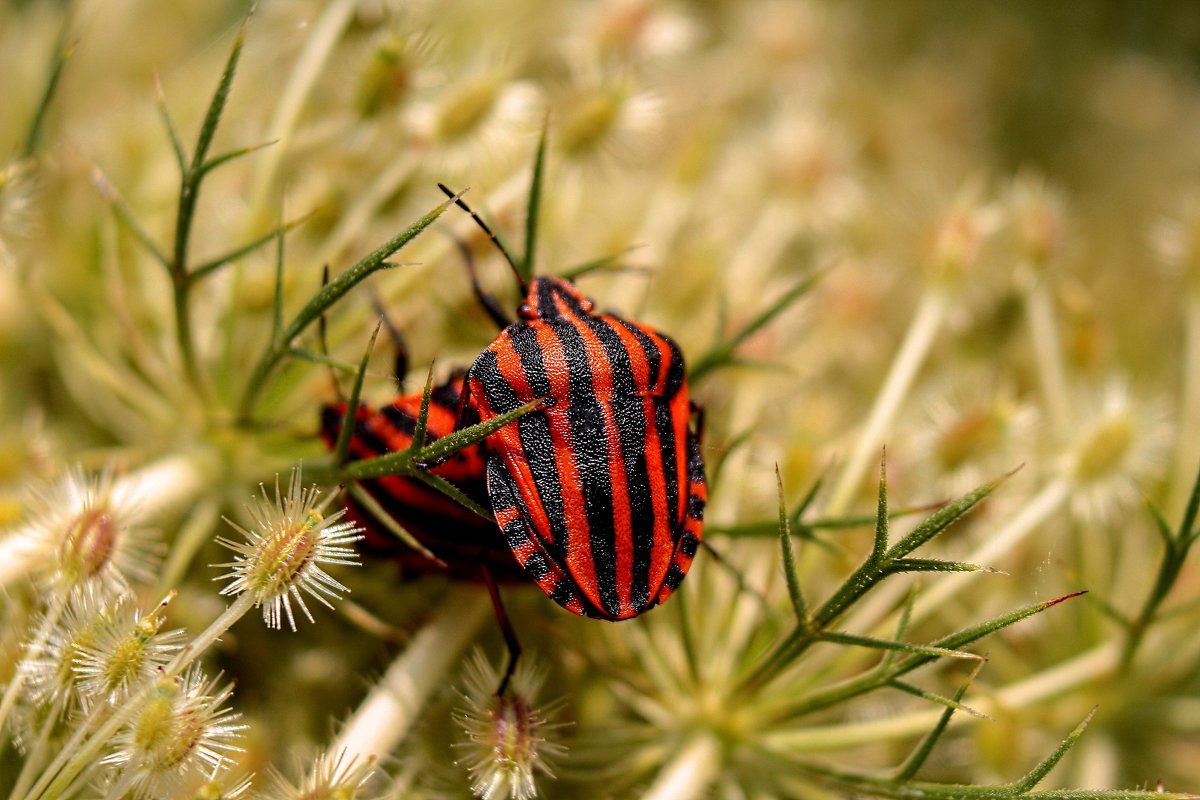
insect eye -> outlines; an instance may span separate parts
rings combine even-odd
[[[522,303],[517,310],[518,315],[523,319],[530,320],[537,318],[537,312],[531,304],[527,303]]]

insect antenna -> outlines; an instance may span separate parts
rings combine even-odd
[[[437,183],[439,189],[455,202],[457,206],[469,214],[476,223],[484,232],[499,250],[509,265],[517,281],[523,297],[528,294],[528,286],[517,263],[497,236],[477,213],[461,199],[462,198],[442,183]]]
[[[494,323],[502,330],[508,327],[511,321],[494,296],[485,290],[479,280],[475,260],[467,243],[461,238],[451,234],[451,238],[460,252],[467,269],[473,292],[477,301]]]

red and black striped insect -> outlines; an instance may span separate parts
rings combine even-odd
[[[400,541],[383,527],[372,513],[347,496],[348,512],[365,530],[364,548],[378,556],[392,558],[412,573],[442,572],[457,580],[497,580],[509,583],[528,579],[500,538],[496,525],[419,480],[399,475],[360,481],[360,486],[384,512],[409,533],[441,563]],[[411,445],[423,394],[403,394],[377,409],[361,403],[356,411],[349,452],[350,460],[367,459],[403,450]],[[454,485],[476,503],[488,507],[485,485],[485,455],[482,445],[474,444],[462,449],[430,471]],[[430,443],[453,431],[458,418],[464,377],[460,370],[431,391],[425,440]],[[321,407],[321,435],[330,449],[335,446],[345,418],[347,405],[345,401]],[[404,356],[397,359],[398,379],[403,380]],[[486,565],[488,576],[480,570]]]
[[[541,398],[543,404],[485,439],[487,490],[496,521],[513,555],[544,593],[572,613],[609,620],[631,619],[666,600],[682,581],[700,544],[707,489],[697,435],[691,426],[692,412],[683,357],[677,345],[667,336],[644,324],[601,312],[567,280],[540,276],[529,284],[518,316],[476,359],[466,374],[464,422],[485,421]],[[503,250],[485,223],[458,200]]]

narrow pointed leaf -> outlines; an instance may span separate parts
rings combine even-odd
[[[1093,717],[1096,711],[1095,706],[1088,714],[1051,754],[1011,787],[1019,794],[1031,791],[1058,763],[1073,746],[1082,734]]]
[[[994,568],[966,562],[959,562],[936,559],[910,558],[903,558],[889,563],[884,570],[889,574],[924,572],[976,572],[980,571],[1001,574],[1001,571]]]
[[[896,689],[944,707],[948,710],[963,711],[977,718],[988,720],[994,719],[982,712],[960,703],[955,699],[948,698],[939,694],[925,690],[902,681],[891,681],[888,685]]]
[[[797,620],[800,625],[807,625],[807,605],[801,588],[797,571],[790,533],[790,525],[785,502],[781,475],[777,464],[776,471],[779,505],[779,534],[783,565],[788,589],[793,609]]]
[[[1154,521],[1156,530],[1168,550],[1173,548],[1175,541],[1175,533],[1171,528],[1169,524],[1158,508],[1151,503],[1147,502],[1146,506]]]
[[[382,324],[381,320],[376,326],[361,359],[348,399],[346,410],[343,416],[341,426],[334,450],[333,462],[335,466],[340,466],[345,463],[348,457],[350,442],[353,436],[361,393],[370,357],[375,345]]]
[[[67,15],[61,27],[52,52],[46,82],[28,129],[21,151],[21,159],[30,159],[36,154],[47,114],[57,92],[64,69],[74,53],[74,45],[68,42],[71,15]]]
[[[820,476],[812,485],[809,490],[802,499],[794,514],[794,518],[798,519],[811,507],[824,483],[824,476]]]
[[[893,637],[897,642],[905,638],[910,621],[918,589],[915,584],[909,591],[906,596],[904,605],[901,610]],[[893,651],[887,653],[881,666],[885,668],[890,667],[895,661],[897,653]]]
[[[689,371],[689,380],[698,381],[708,373],[729,363],[736,348],[769,323],[801,297],[813,288],[825,272],[817,272],[801,281],[786,292],[773,303],[733,334],[721,339],[702,355]],[[722,319],[717,330],[724,330],[724,323]]]
[[[1087,592],[1080,591],[1015,610],[941,638],[933,642],[932,646],[956,650],[1025,619],[1042,612],[1058,604],[1082,595]],[[891,677],[896,678],[932,661],[931,657],[921,655],[904,658],[897,665]]]
[[[539,398],[489,420],[454,432],[440,438],[431,444],[414,452],[414,462],[433,462],[445,457],[471,444],[481,441],[496,431],[515,421],[523,415],[541,407],[545,401]]]
[[[272,305],[272,341],[278,341],[282,329],[283,311],[283,296],[285,253],[285,237],[283,227],[281,226],[276,229],[277,244],[276,249],[275,278]]]
[[[239,31],[218,85],[207,110],[198,139],[192,162],[191,173],[200,173],[225,108],[244,43],[248,18],[243,23]]]
[[[109,205],[118,221],[128,229],[152,257],[156,261],[169,270],[171,262],[142,226],[116,189],[99,169],[94,167],[91,176],[93,185],[104,201]]]
[[[232,161],[276,144],[278,140],[272,140],[227,152],[209,159],[199,166],[196,175],[203,176]]]
[[[886,456],[886,449],[881,457],[879,477],[876,522],[871,559],[877,563],[882,561],[887,550],[888,544],[889,527],[887,493]]]
[[[827,631],[820,634],[816,637],[823,641],[880,650],[930,656],[934,658],[952,658],[974,660],[981,660],[979,655],[963,651],[928,645],[923,645],[836,632]]]
[[[1197,474],[1179,529],[1179,540],[1200,538],[1200,528],[1195,528],[1197,517],[1200,513],[1200,469]]]
[[[573,266],[561,271],[558,275],[572,282],[583,276],[597,271],[616,272],[648,272],[652,270],[641,266],[625,265],[618,263],[621,257],[628,254],[633,248],[629,248],[618,255],[610,255],[595,259]]]
[[[307,220],[311,214],[290,221],[255,239],[233,250],[198,266],[189,273],[189,279],[195,281],[203,278],[238,259],[281,237]]]
[[[188,159],[177,129],[171,116],[159,76],[155,74],[154,79],[156,94],[156,106],[172,147],[176,160],[180,175],[186,175],[188,167]]]
[[[945,505],[905,536],[887,552],[887,559],[892,560],[904,557],[943,532],[987,497],[1013,473],[1009,473],[980,487]]]
[[[547,134],[546,126],[543,126],[536,152],[532,175],[526,218],[525,251],[520,273],[527,286],[532,280],[534,273],[538,228],[544,179],[544,169]]]
[[[947,706],[933,729],[931,729],[897,771],[895,777],[899,781],[906,781],[912,778],[925,762],[934,747],[946,729],[956,709],[954,706]],[[986,662],[981,661],[972,671],[965,681],[961,684],[952,699],[956,703],[960,703],[967,690]]]
[[[367,491],[357,484],[350,484],[348,490],[358,504],[377,522],[386,530],[400,541],[423,556],[440,565],[445,566],[444,562],[438,558],[397,522]]]
[[[738,588],[740,594],[754,598],[766,614],[771,614],[770,604],[764,594],[748,584],[742,571],[729,563],[709,541],[701,539],[699,544],[709,555],[734,581]]]
[[[433,473],[423,469],[414,469],[405,473],[410,477],[417,479],[442,493],[482,518],[489,521],[494,521],[494,516],[490,510],[477,503],[448,481]]]
[[[435,461],[484,438],[541,405],[542,401],[539,399],[487,421],[455,432],[439,439],[424,448],[418,449],[411,447],[401,451],[386,454],[375,458],[356,461],[346,464],[340,475],[345,480],[360,480],[382,477],[393,474],[411,474],[421,471],[418,463]]]
[[[412,437],[412,446],[417,449],[425,447],[433,380],[433,366],[431,362],[427,375],[422,394],[422,398],[417,418],[415,422]]]
[[[357,365],[302,348],[290,348],[287,353],[288,356],[296,359],[329,367],[336,370],[347,373],[354,373],[357,369]]]

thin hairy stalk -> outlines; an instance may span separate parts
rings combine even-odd
[[[673,759],[665,765],[644,795],[642,800],[690,800],[709,796],[709,790],[717,778],[721,767],[720,748],[716,739],[709,734],[699,733],[677,749]]]
[[[1051,424],[1059,429],[1068,421],[1069,415],[1068,389],[1053,299],[1045,274],[1039,275],[1027,298],[1027,308],[1031,340],[1039,377]]]
[[[283,89],[268,128],[267,140],[278,141],[278,146],[267,152],[259,167],[254,183],[252,209],[264,208],[273,189],[275,177],[286,154],[300,114],[309,95],[322,73],[338,42],[351,22],[357,4],[356,0],[334,0],[313,26],[303,51],[294,67],[287,71],[289,78]]]
[[[865,470],[882,442],[882,438],[908,392],[945,318],[950,301],[943,289],[929,288],[925,292],[916,311],[873,407],[853,450],[835,484],[825,510],[826,516],[838,516],[847,508],[855,493]]]
[[[365,757],[388,755],[408,733],[430,695],[445,684],[446,676],[485,618],[490,607],[485,593],[475,586],[459,586],[439,600],[436,610],[426,625],[413,636],[404,652],[396,659],[326,751],[332,759],[341,753]]]

